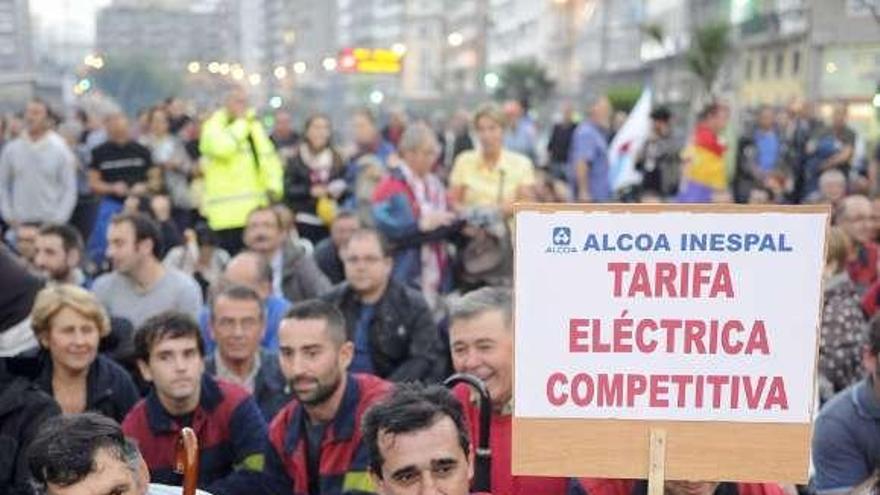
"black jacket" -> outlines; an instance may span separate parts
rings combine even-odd
[[[128,412],[140,398],[138,390],[129,374],[120,366],[105,356],[99,354],[89,369],[87,379],[86,402],[86,411],[98,412],[121,423]],[[52,381],[53,365],[50,355],[46,352],[42,352],[40,359],[40,370],[35,382],[37,386],[45,392],[53,396]]]
[[[427,303],[420,292],[391,280],[383,296],[375,305],[375,312],[369,330],[369,340],[372,362],[376,373],[379,377],[394,381],[411,381],[436,382],[443,378],[446,370],[441,358],[442,348],[438,332]],[[362,304],[354,291],[345,281],[321,298],[332,303],[341,310],[346,319],[348,338],[353,340]]]
[[[26,460],[26,449],[45,420],[62,412],[54,400],[25,378],[8,376],[0,369],[0,493],[8,495],[24,495],[33,493],[29,482],[30,478]]]
[[[311,169],[305,163],[298,152],[288,160],[284,173],[284,193],[285,203],[296,213],[302,212],[316,214],[316,207],[317,199],[310,195],[313,184]],[[333,163],[328,182],[338,179],[344,179],[345,169],[341,157],[333,150]]]
[[[318,297],[331,289],[332,285],[318,266],[314,258],[308,254],[305,248],[302,244],[292,242],[288,239],[282,247],[282,276],[281,285],[283,296],[288,300],[294,303]]]
[[[277,354],[266,350],[260,350],[260,367],[255,378],[253,396],[267,423],[271,422],[276,413],[290,401],[293,397],[291,388],[287,386],[287,382],[281,371]],[[206,372],[216,377],[216,363],[213,355],[206,358]]]
[[[315,247],[313,253],[313,257],[318,266],[327,277],[333,285],[343,282],[345,278],[344,266],[339,256],[338,250],[330,237],[327,237],[319,242]]]

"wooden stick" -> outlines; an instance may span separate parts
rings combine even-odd
[[[195,495],[198,479],[199,450],[197,436],[192,428],[184,427],[181,431],[176,450],[175,469],[177,473],[183,474],[183,495]]]
[[[666,431],[662,429],[652,429],[650,431],[649,464],[648,483],[648,495],[664,495],[665,473],[666,447]]]

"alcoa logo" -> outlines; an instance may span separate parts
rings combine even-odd
[[[551,244],[545,249],[545,253],[555,253],[564,254],[577,252],[577,248],[570,245],[572,241],[571,229],[568,227],[555,227],[552,229],[551,240]]]

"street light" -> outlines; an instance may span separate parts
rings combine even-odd
[[[269,105],[274,109],[280,109],[283,104],[283,100],[281,96],[275,96],[271,97],[269,101]]]
[[[392,52],[393,52],[398,56],[402,56],[407,52],[407,48],[405,44],[401,43],[397,42],[399,43],[394,43],[391,48]]]
[[[306,63],[302,61],[297,61],[299,62],[294,63],[293,68],[294,72],[299,75],[306,73],[307,67]]]
[[[191,74],[195,74],[199,72],[201,67],[200,68],[200,63],[196,61],[193,61],[188,64],[187,69]]]
[[[449,34],[447,38],[449,45],[453,47],[457,47],[462,45],[464,40],[462,33],[456,31]]]
[[[483,80],[484,84],[487,89],[494,90],[499,86],[500,82],[500,78],[498,74],[493,72],[488,72],[490,73],[485,74]]]
[[[274,70],[274,75],[276,79],[280,80],[284,79],[287,75],[287,69],[283,66],[277,66]]]
[[[261,78],[260,74],[255,73],[248,75],[248,79],[249,83],[253,86],[258,86],[261,82]]]
[[[231,74],[232,78],[239,81],[243,79],[245,76],[245,72],[243,68],[239,66],[235,67],[235,66],[231,68]]]
[[[229,75],[230,71],[230,64],[226,63],[221,63],[219,66],[219,73],[224,76]]]
[[[220,64],[219,62],[213,61],[208,64],[208,70],[210,73],[215,74],[219,72]]]
[[[331,57],[324,58],[322,63],[323,67],[326,71],[331,72],[335,71],[337,67],[337,62],[335,58]]]
[[[375,90],[370,93],[369,98],[370,102],[376,105],[380,105],[383,101],[384,99],[384,95],[381,91],[377,90]]]

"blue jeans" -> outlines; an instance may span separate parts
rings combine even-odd
[[[123,202],[114,198],[105,197],[100,200],[94,227],[88,240],[87,247],[87,253],[90,260],[94,263],[96,267],[100,267],[105,259],[107,244],[107,231],[112,217],[123,210]]]

